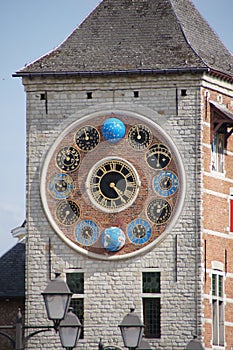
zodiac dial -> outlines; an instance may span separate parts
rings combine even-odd
[[[89,196],[95,205],[100,209],[107,212],[116,212],[125,209],[131,205],[136,198],[140,187],[140,182],[136,171],[130,163],[120,158],[106,158],[97,164],[91,171],[86,184]]]
[[[56,158],[56,162],[59,168],[64,171],[67,172],[72,172],[76,170],[79,167],[80,163],[80,155],[79,151],[75,148],[71,146],[68,146],[63,148],[57,153]]]

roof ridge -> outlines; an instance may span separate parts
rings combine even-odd
[[[170,0],[171,4],[174,14],[177,19],[178,24],[180,27],[182,33],[186,42],[193,51],[199,58],[203,63],[206,67],[208,67],[207,63],[203,60],[203,58],[199,55],[197,51],[192,45],[186,34],[182,24],[179,17],[178,16],[177,12],[175,10],[174,5],[172,0]]]

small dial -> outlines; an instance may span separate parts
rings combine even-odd
[[[64,200],[57,205],[56,213],[57,219],[63,224],[68,226],[73,224],[79,219],[80,215],[80,209],[77,203],[71,200]]]
[[[143,150],[147,148],[148,148],[152,141],[152,133],[150,129],[145,125],[141,124],[137,124],[133,126],[132,126],[129,131],[128,134],[128,141],[131,147],[132,147],[137,150]]]
[[[63,173],[64,174],[57,174],[52,177],[49,182],[48,185],[49,190],[52,196],[57,199],[64,199],[69,197],[69,196],[72,192],[74,188],[74,186],[72,178],[68,175]]]
[[[168,170],[164,171],[159,172],[154,178],[153,181],[154,190],[161,196],[167,197],[172,195],[177,191],[179,183],[177,175],[173,172]]]
[[[132,165],[124,160],[116,158],[108,158],[98,163],[98,165],[91,171],[86,184],[89,196],[96,206],[105,212],[116,212],[125,209],[131,205],[136,198],[139,190],[140,182],[136,171]]]
[[[167,222],[169,219],[171,215],[172,210],[170,205],[168,201],[164,199],[160,198],[157,198],[157,199],[152,200],[149,204],[147,208],[147,215],[150,220],[151,221],[157,225],[161,225]]]
[[[163,144],[157,143],[151,146],[146,153],[146,160],[149,166],[152,168],[157,170],[165,168],[170,163],[171,159],[171,153],[167,146]]]
[[[152,228],[148,221],[140,218],[133,220],[128,226],[127,233],[129,238],[133,243],[138,244],[143,244],[147,242],[150,238],[152,233]]]
[[[80,163],[80,155],[79,151],[75,148],[71,146],[69,146],[62,148],[57,154],[56,158],[56,162],[59,168],[63,171],[70,172],[74,171],[79,167]]]
[[[75,231],[75,235],[78,242],[86,246],[89,246],[93,244],[97,241],[99,233],[99,230],[97,225],[94,221],[90,220],[83,220],[78,223],[76,228]]]
[[[79,149],[85,152],[91,151],[92,150],[99,144],[100,140],[100,135],[98,131],[95,127],[89,125],[85,125],[87,126],[82,127],[76,132],[75,137],[75,141]]]

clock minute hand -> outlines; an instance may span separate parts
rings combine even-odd
[[[125,204],[127,202],[124,200],[122,192],[119,190],[113,182],[111,182],[109,186],[111,187],[109,188],[113,188],[118,195],[120,197],[121,197],[122,200]]]

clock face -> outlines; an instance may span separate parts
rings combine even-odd
[[[164,199],[160,198],[155,198],[157,199],[153,199],[149,204],[147,208],[147,215],[149,219],[152,223],[154,223],[157,225],[161,225],[165,223],[169,220],[170,217],[172,212],[172,208],[168,201]]]
[[[56,210],[56,215],[59,222],[64,225],[71,225],[75,223],[78,219],[80,215],[80,209],[77,203],[71,200],[65,200],[61,202],[60,202],[57,207]]]
[[[72,178],[67,174],[61,173],[63,174],[58,173],[60,174],[55,174],[50,180],[48,185],[50,193],[54,198],[61,199],[68,198],[71,194],[74,188],[74,186]]]
[[[74,115],[74,122],[66,127],[48,151],[42,171],[41,178],[41,198],[46,215],[55,233],[59,235],[69,246],[78,252],[95,259],[110,260],[124,259],[153,249],[162,238],[170,232],[180,214],[185,194],[185,177],[182,162],[176,147],[170,138],[160,126],[148,118],[130,112],[114,111],[105,111],[85,116],[80,119]]]
[[[152,228],[150,224],[147,220],[139,218],[137,218],[129,224],[127,231],[128,236],[131,241],[135,244],[140,244],[140,245],[145,243],[150,239],[152,232]]]
[[[80,162],[80,155],[79,151],[75,148],[71,146],[67,146],[59,150],[56,156],[56,159],[57,165],[62,171],[69,172],[75,171],[79,166]]]
[[[77,241],[85,246],[89,246],[95,243],[98,238],[99,234],[99,229],[97,225],[94,221],[90,220],[81,220],[77,225],[75,229],[75,233]]]
[[[87,125],[82,127],[76,132],[75,137],[75,141],[78,148],[83,151],[86,152],[93,150],[99,144],[100,140],[100,135],[98,131],[95,127]]]
[[[179,181],[177,175],[173,172],[169,170],[165,170],[167,171],[162,171],[157,174],[153,179],[154,189],[160,196],[166,196],[164,197],[170,196],[176,193],[177,190],[179,185]]]
[[[153,169],[158,170],[163,169],[168,166],[170,162],[172,157],[171,153],[169,149],[165,144],[156,143],[151,146],[146,154],[146,160],[148,165]]]
[[[140,182],[135,168],[128,162],[122,159],[110,157],[112,158],[103,159],[91,170],[87,180],[87,185],[88,193],[93,203],[101,210],[108,212],[118,212],[125,209],[131,205],[136,198],[140,187]]]
[[[135,149],[139,150],[143,150],[147,148],[151,144],[152,140],[152,133],[150,129],[145,125],[141,124],[137,124],[133,126],[132,126],[129,131],[128,134],[128,140],[130,145]]]

